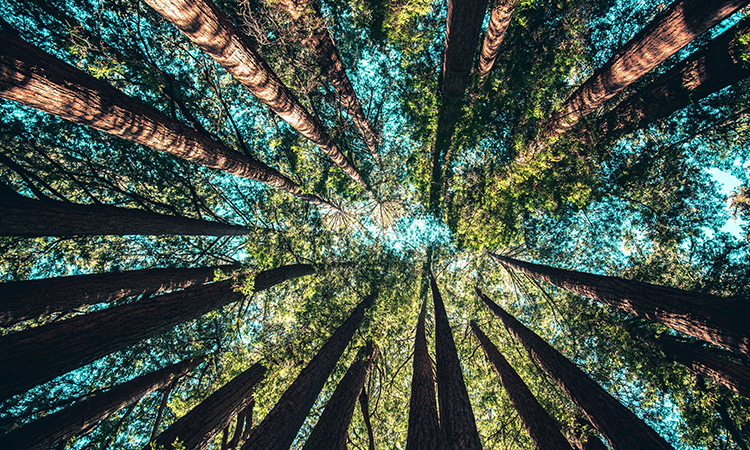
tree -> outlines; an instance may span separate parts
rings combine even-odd
[[[285,392],[273,408],[253,432],[246,443],[242,446],[242,450],[258,449],[273,449],[284,450],[290,447],[299,429],[304,422],[305,418],[329,376],[363,319],[366,310],[372,306],[377,294],[373,293],[361,301],[346,320],[326,342],[316,355],[301,372],[292,384]]]
[[[435,312],[436,377],[438,389],[438,400],[440,415],[440,425],[446,449],[481,449],[482,447],[476,426],[475,420],[462,374],[461,368],[447,315],[434,277],[430,272],[430,283],[433,297]]]
[[[202,284],[213,280],[217,271],[231,271],[239,267],[234,265],[191,268],[165,268],[71,276],[0,283],[0,326],[8,327],[18,322],[39,317],[55,312],[66,313],[78,307],[107,302],[114,302],[120,299],[145,294],[158,294],[163,292]]]
[[[180,448],[173,444],[180,441],[185,448],[196,449],[205,449],[214,437],[223,429],[229,425],[230,421],[248,406],[252,399],[252,391],[255,385],[263,379],[266,369],[262,364],[256,363],[216,391],[159,435],[153,443],[153,447],[160,448],[162,445],[165,449]],[[147,450],[153,448],[151,443],[143,448]]]
[[[172,383],[195,368],[204,359],[199,358],[180,362],[154,372],[141,376],[77,403],[56,413],[44,417],[14,430],[0,437],[0,444],[6,449],[16,449],[39,450],[52,448],[59,443],[64,442],[74,436],[86,433],[100,421],[146,395]]]
[[[616,450],[645,446],[655,449],[674,449],[667,442],[603,389],[571,362],[532,331],[524,326],[481,292],[477,291],[477,294],[485,305],[496,315],[510,332],[525,348],[533,360],[537,362],[583,412],[591,423]]]
[[[480,83],[484,84],[495,63],[500,48],[517,3],[517,0],[498,0],[493,7],[484,40],[481,48],[479,64],[477,70]]]
[[[344,377],[337,386],[333,394],[329,399],[324,410],[310,435],[306,441],[303,450],[311,450],[327,448],[336,449],[346,449],[348,430],[356,404],[363,390],[365,379],[379,354],[378,347],[369,344],[365,349],[361,349],[359,354],[352,363]]]
[[[482,331],[475,322],[471,322],[472,331],[479,342],[487,358],[494,369],[518,413],[534,444],[538,450],[547,449],[565,449],[572,450],[571,446],[560,431],[559,427],[539,403],[523,381],[495,346]]]
[[[6,399],[114,352],[166,331],[179,324],[199,317],[208,312],[245,298],[246,294],[238,290],[236,280],[225,280],[183,290],[90,313],[59,322],[55,322],[0,337],[0,361],[5,369],[0,376],[0,398]],[[290,265],[258,273],[255,277],[253,291],[258,292],[286,280],[315,273],[316,269],[308,265]]]

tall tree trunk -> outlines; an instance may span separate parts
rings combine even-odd
[[[632,132],[669,115],[715,92],[750,76],[750,70],[741,57],[750,51],[750,44],[743,37],[750,33],[750,20],[746,19],[731,28],[648,85],[641,89],[619,104],[597,122],[593,131],[595,137],[609,141]]]
[[[0,235],[29,237],[52,236],[129,235],[209,235],[213,236],[246,235],[251,231],[245,227],[179,216],[172,216],[155,213],[150,211],[97,204],[76,204],[50,200],[37,200],[18,195],[0,195]]]
[[[349,426],[359,397],[364,385],[365,379],[375,361],[379,355],[379,351],[377,347],[370,343],[354,360],[343,379],[339,383],[326,405],[324,410],[304,445],[303,450],[320,450],[324,449],[339,450],[345,449]]]
[[[68,312],[79,307],[106,302],[113,302],[120,299],[148,293],[156,294],[170,290],[182,289],[212,281],[216,271],[231,271],[239,266],[233,265],[193,268],[164,268],[82,275],[0,283],[0,326],[7,327],[24,320],[31,319],[55,312]]]
[[[480,54],[480,58],[478,68],[478,74],[481,84],[484,84],[494,65],[506,32],[517,4],[517,0],[497,0],[492,11]]]
[[[572,450],[571,446],[561,432],[558,425],[544,409],[520,377],[503,356],[496,347],[482,331],[475,322],[471,322],[471,329],[479,342],[485,354],[498,376],[521,420],[529,434],[534,445],[538,450],[557,449]]]
[[[373,293],[360,302],[347,319],[326,342],[320,350],[281,397],[277,403],[253,432],[243,446],[241,450],[288,450],[292,444],[298,432],[324,385],[359,326],[364,316],[365,310],[371,307],[377,294]]]
[[[408,450],[441,450],[443,446],[437,408],[434,373],[431,359],[429,354],[425,328],[426,312],[427,304],[425,295],[417,324],[414,343],[413,367],[406,448]]]
[[[229,426],[231,420],[247,407],[252,398],[252,391],[254,387],[264,376],[266,369],[262,364],[256,363],[205,399],[158,436],[155,441],[144,446],[142,450],[149,450],[162,447],[167,450],[179,448],[173,445],[177,439],[183,444],[182,448],[200,450],[205,449],[208,445],[219,432]]]
[[[609,99],[627,87],[703,33],[749,3],[750,0],[676,0],[624,46],[603,66],[594,72],[542,126],[542,139],[547,139],[562,134]]]
[[[90,363],[102,357],[169,330],[179,324],[199,317],[208,312],[245,298],[243,293],[235,291],[236,280],[227,280],[195,287],[98,311],[0,337],[0,401]],[[260,291],[280,282],[281,273],[286,280],[315,273],[315,268],[308,265],[291,265],[258,273],[255,277],[255,292]]]
[[[78,402],[69,407],[18,428],[0,437],[0,448],[7,450],[45,450],[74,436],[87,433],[99,422],[146,395],[170,384],[177,378],[187,373],[201,362],[202,359],[187,360],[148,374],[141,376],[112,388],[91,398]]]
[[[211,0],[146,0],[148,4],[184,33],[192,41],[208,54],[248,90],[300,133],[321,148],[331,159],[337,165],[371,195],[370,187],[358,171],[335,144],[320,122],[306,111],[295,96],[283,83],[264,60],[250,47],[242,36]]]
[[[445,309],[435,278],[430,273],[430,279],[435,311],[436,378],[437,378],[440,425],[444,439],[444,449],[449,450],[453,449],[460,450],[481,450],[482,448],[473,413],[463,377],[460,363]]]
[[[451,144],[456,124],[461,117],[462,100],[470,78],[471,70],[481,34],[481,26],[486,10],[487,0],[449,0],[448,4],[445,45],[441,75],[441,94],[442,102],[438,112],[438,123],[431,158],[432,164],[429,197],[429,208],[433,213],[438,210],[443,184],[444,171],[449,166]]]
[[[525,348],[533,360],[537,362],[583,412],[591,423],[612,446],[616,450],[629,450],[640,448],[674,450],[667,442],[575,365],[532,331],[524,326],[486,296],[477,291],[480,298],[485,304],[501,321],[510,332]]]
[[[372,126],[366,116],[350,81],[332,38],[325,25],[325,20],[320,12],[320,6],[316,0],[281,0],[280,2],[292,18],[297,28],[308,36],[301,42],[314,56],[318,65],[336,90],[340,102],[344,107],[353,122],[361,132],[368,150],[374,157],[378,158],[378,133]]]
[[[490,253],[493,258],[538,280],[543,280],[561,288],[589,297],[625,311],[664,325],[708,342],[746,355],[750,354],[750,303],[734,298],[724,298],[708,294],[687,291],[619,278],[554,268],[548,266],[524,262]]]
[[[0,96],[76,123],[82,124],[208,167],[222,170],[228,173],[262,182],[283,190],[313,203],[335,209],[333,205],[311,194],[304,194],[299,186],[290,179],[259,161],[232,150],[210,137],[176,120],[170,118],[139,100],[130,97],[107,84],[15,37],[0,29],[0,39],[3,43],[3,51],[0,55]]]

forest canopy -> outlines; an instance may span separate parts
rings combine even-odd
[[[747,449],[750,444],[750,138],[750,0],[4,0],[0,5],[0,378],[0,448],[77,449],[329,449]]]

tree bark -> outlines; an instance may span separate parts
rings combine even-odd
[[[438,390],[438,400],[440,415],[440,425],[444,440],[444,449],[449,450],[481,450],[482,448],[473,413],[464,381],[460,363],[445,309],[434,277],[430,272],[430,279],[435,311],[436,374]]]
[[[343,379],[339,383],[326,405],[324,410],[304,445],[303,450],[322,450],[326,449],[337,450],[345,450],[349,426],[359,397],[362,391],[366,377],[379,354],[378,348],[372,344],[368,344],[354,360]]]
[[[563,435],[554,419],[547,413],[520,377],[503,356],[496,347],[482,331],[475,322],[471,322],[471,328],[475,336],[480,343],[485,354],[498,376],[521,420],[529,434],[534,445],[538,450],[555,449],[572,450],[571,445]]]
[[[480,54],[480,58],[477,72],[481,83],[484,84],[495,63],[501,45],[510,22],[518,0],[498,0],[492,11]]]
[[[168,385],[197,366],[203,359],[195,359],[181,362],[113,387],[88,399],[76,403],[69,407],[13,430],[0,438],[0,447],[6,450],[42,450],[47,449],[74,436],[87,433],[99,422],[146,395]]]
[[[486,296],[477,290],[477,294],[484,303],[501,321],[510,332],[525,348],[533,360],[537,362],[583,412],[591,423],[615,450],[630,450],[638,448],[673,450],[673,447],[583,372],[579,368],[532,331],[524,326]]]
[[[0,326],[8,327],[18,322],[39,317],[55,312],[68,312],[79,307],[106,302],[110,302],[147,293],[158,294],[162,292],[186,288],[212,281],[216,270],[230,271],[238,267],[234,265],[194,268],[164,268],[61,277],[0,283]]]
[[[746,19],[731,28],[648,85],[635,93],[601,118],[594,127],[593,135],[600,139],[611,141],[632,132],[669,115],[715,92],[750,76],[750,70],[742,57],[750,52],[750,43],[743,43],[742,37],[750,33],[750,21]]]
[[[377,294],[373,293],[360,302],[347,319],[326,342],[321,349],[305,368],[301,371],[298,377],[284,393],[274,407],[252,433],[243,446],[241,450],[289,450],[298,432],[324,385],[359,326],[364,316],[365,310],[371,307]]]
[[[689,43],[697,37],[750,2],[746,0],[676,0],[616,53],[607,63],[592,74],[550,118],[547,122],[542,124],[542,138],[547,139],[557,136],[567,131],[583,118]]]
[[[211,0],[146,0],[148,4],[184,33],[187,37],[208,54],[250,92],[269,107],[302,135],[309,139],[324,151],[331,159],[338,166],[370,194],[370,187],[358,171],[335,144],[320,122],[308,113],[293,94],[283,83],[267,64],[247,43],[228,19]]]
[[[3,42],[3,52],[0,56],[0,97],[15,101],[23,105],[132,141],[211,168],[219,169],[231,174],[265,183],[318,205],[336,209],[333,205],[311,194],[304,194],[299,186],[289,178],[259,161],[246,156],[178,121],[170,118],[139,100],[128,96],[109,85],[19,39],[0,29],[0,38]]]
[[[662,324],[676,330],[721,347],[748,355],[750,354],[750,304],[735,298],[724,298],[708,294],[687,291],[619,278],[561,269],[521,261],[489,253],[493,258],[518,270],[537,280],[542,280],[564,289],[589,297],[625,311]]]
[[[264,376],[266,369],[262,364],[256,363],[212,394],[174,423],[157,437],[153,444],[153,448],[158,448],[162,446],[167,450],[175,449],[174,443],[177,439],[183,444],[183,448],[201,450],[206,448],[216,435],[228,426],[232,419],[245,409],[252,399],[252,391],[254,387]],[[152,443],[143,446],[143,450],[152,450]]]
[[[0,337],[0,400],[4,400],[112,353],[169,330],[179,324],[199,317],[208,312],[243,299],[246,295],[235,291],[236,282],[232,279],[195,287],[90,313]],[[314,267],[306,265],[291,265],[258,273],[255,278],[255,293],[281,281],[293,278],[315,273]]]
[[[441,450],[443,446],[437,408],[435,388],[435,378],[431,359],[429,354],[425,328],[426,302],[424,302],[418,319],[415,336],[413,363],[413,368],[406,450]]]

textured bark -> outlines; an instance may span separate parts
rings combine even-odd
[[[243,446],[242,450],[260,449],[265,450],[289,450],[298,432],[324,385],[359,326],[364,316],[365,310],[373,304],[376,294],[373,293],[358,304],[349,317],[326,342],[321,349],[305,368],[301,372],[297,378],[281,397],[278,402],[253,432]]]
[[[735,298],[724,298],[708,294],[680,290],[616,277],[604,276],[555,268],[516,260],[490,253],[493,258],[518,270],[536,279],[545,281],[567,290],[589,297],[625,311],[664,325],[708,342],[746,355],[750,354],[750,304]]]
[[[434,277],[430,273],[430,281],[433,297],[435,312],[436,374],[438,390],[438,400],[440,415],[440,425],[444,440],[444,449],[449,450],[481,450],[482,448],[473,413],[464,381],[460,363],[445,309]]]
[[[358,171],[338,148],[319,121],[308,113],[293,94],[283,83],[262,58],[250,47],[237,30],[211,0],[146,0],[148,4],[184,33],[192,41],[208,54],[248,90],[300,133],[321,148],[331,159],[338,166],[369,193],[370,187]]]
[[[583,412],[591,423],[615,450],[630,450],[637,448],[672,450],[674,448],[629,410],[615,399],[575,365],[532,331],[524,326],[486,296],[477,291],[480,298],[486,305],[502,322],[509,331],[525,348],[533,360],[537,362]]]
[[[411,450],[439,450],[443,448],[437,408],[434,373],[430,356],[428,350],[425,327],[426,303],[423,303],[417,324],[414,345],[413,368],[406,449]]]
[[[250,230],[244,227],[178,216],[170,216],[143,210],[117,207],[111,205],[91,204],[75,204],[50,200],[37,200],[18,195],[9,196],[1,195],[0,200],[0,235],[29,237],[52,236],[128,235],[206,235],[219,236],[248,234]]]
[[[3,51],[0,55],[0,96],[76,123],[82,124],[208,167],[222,170],[228,173],[262,182],[283,190],[313,203],[331,208],[336,208],[314,195],[303,194],[300,187],[290,179],[259,161],[248,157],[230,149],[223,144],[176,120],[170,118],[139,100],[129,97],[103,81],[99,80],[0,29],[0,38],[3,42]]]
[[[199,450],[205,449],[217,434],[228,426],[232,419],[245,409],[252,399],[252,391],[254,387],[264,376],[266,369],[262,364],[256,363],[248,369],[217,390],[160,434],[154,442],[154,449],[162,446],[167,450],[174,449],[173,443],[178,440],[183,444],[183,448]],[[143,450],[152,450],[150,443],[143,447]]]
[[[361,352],[355,359],[327,403],[323,412],[304,445],[303,450],[342,450],[346,448],[348,429],[359,397],[364,385],[365,379],[380,351],[373,345],[368,345],[365,351]]]
[[[195,268],[164,268],[61,277],[0,283],[0,326],[9,326],[21,321],[35,318],[55,312],[68,312],[79,307],[105,302],[110,302],[147,293],[156,294],[169,290],[182,289],[212,281],[216,270],[230,271],[238,266],[224,265],[220,266]]]
[[[480,58],[478,68],[478,75],[481,83],[484,84],[493,67],[505,34],[510,22],[518,0],[498,0],[492,11],[480,54]]]
[[[0,400],[6,399],[94,361],[106,355],[123,349],[140,341],[167,331],[179,324],[199,317],[208,312],[243,299],[246,295],[235,291],[235,280],[226,280],[196,287],[98,311],[0,337]],[[257,274],[255,288],[256,292],[270,287],[268,280],[281,281],[279,273],[285,274],[285,280],[315,272],[311,265],[284,266]]]
[[[617,106],[598,121],[593,131],[594,135],[609,141],[632,132],[669,115],[715,92],[750,76],[750,69],[741,58],[750,52],[750,43],[743,43],[741,37],[750,33],[750,21],[744,20],[737,25],[731,28],[648,85],[635,93]]]
[[[750,2],[750,0],[676,0],[637,34],[606,63],[584,82],[549,120],[543,124],[543,138],[547,139],[564,133],[572,127],[581,119],[675,53],[700,35]]]
[[[520,377],[503,356],[496,347],[482,331],[475,322],[471,322],[471,328],[475,336],[480,343],[485,354],[498,376],[521,420],[529,434],[534,445],[538,450],[555,449],[572,450],[571,446],[560,430],[558,425],[544,409]]]
[[[146,395],[170,384],[178,377],[190,371],[202,361],[202,359],[184,361],[113,387],[88,399],[78,402],[67,408],[20,427],[0,437],[0,448],[7,450],[40,450],[47,449],[74,436],[87,433],[99,422]]]

